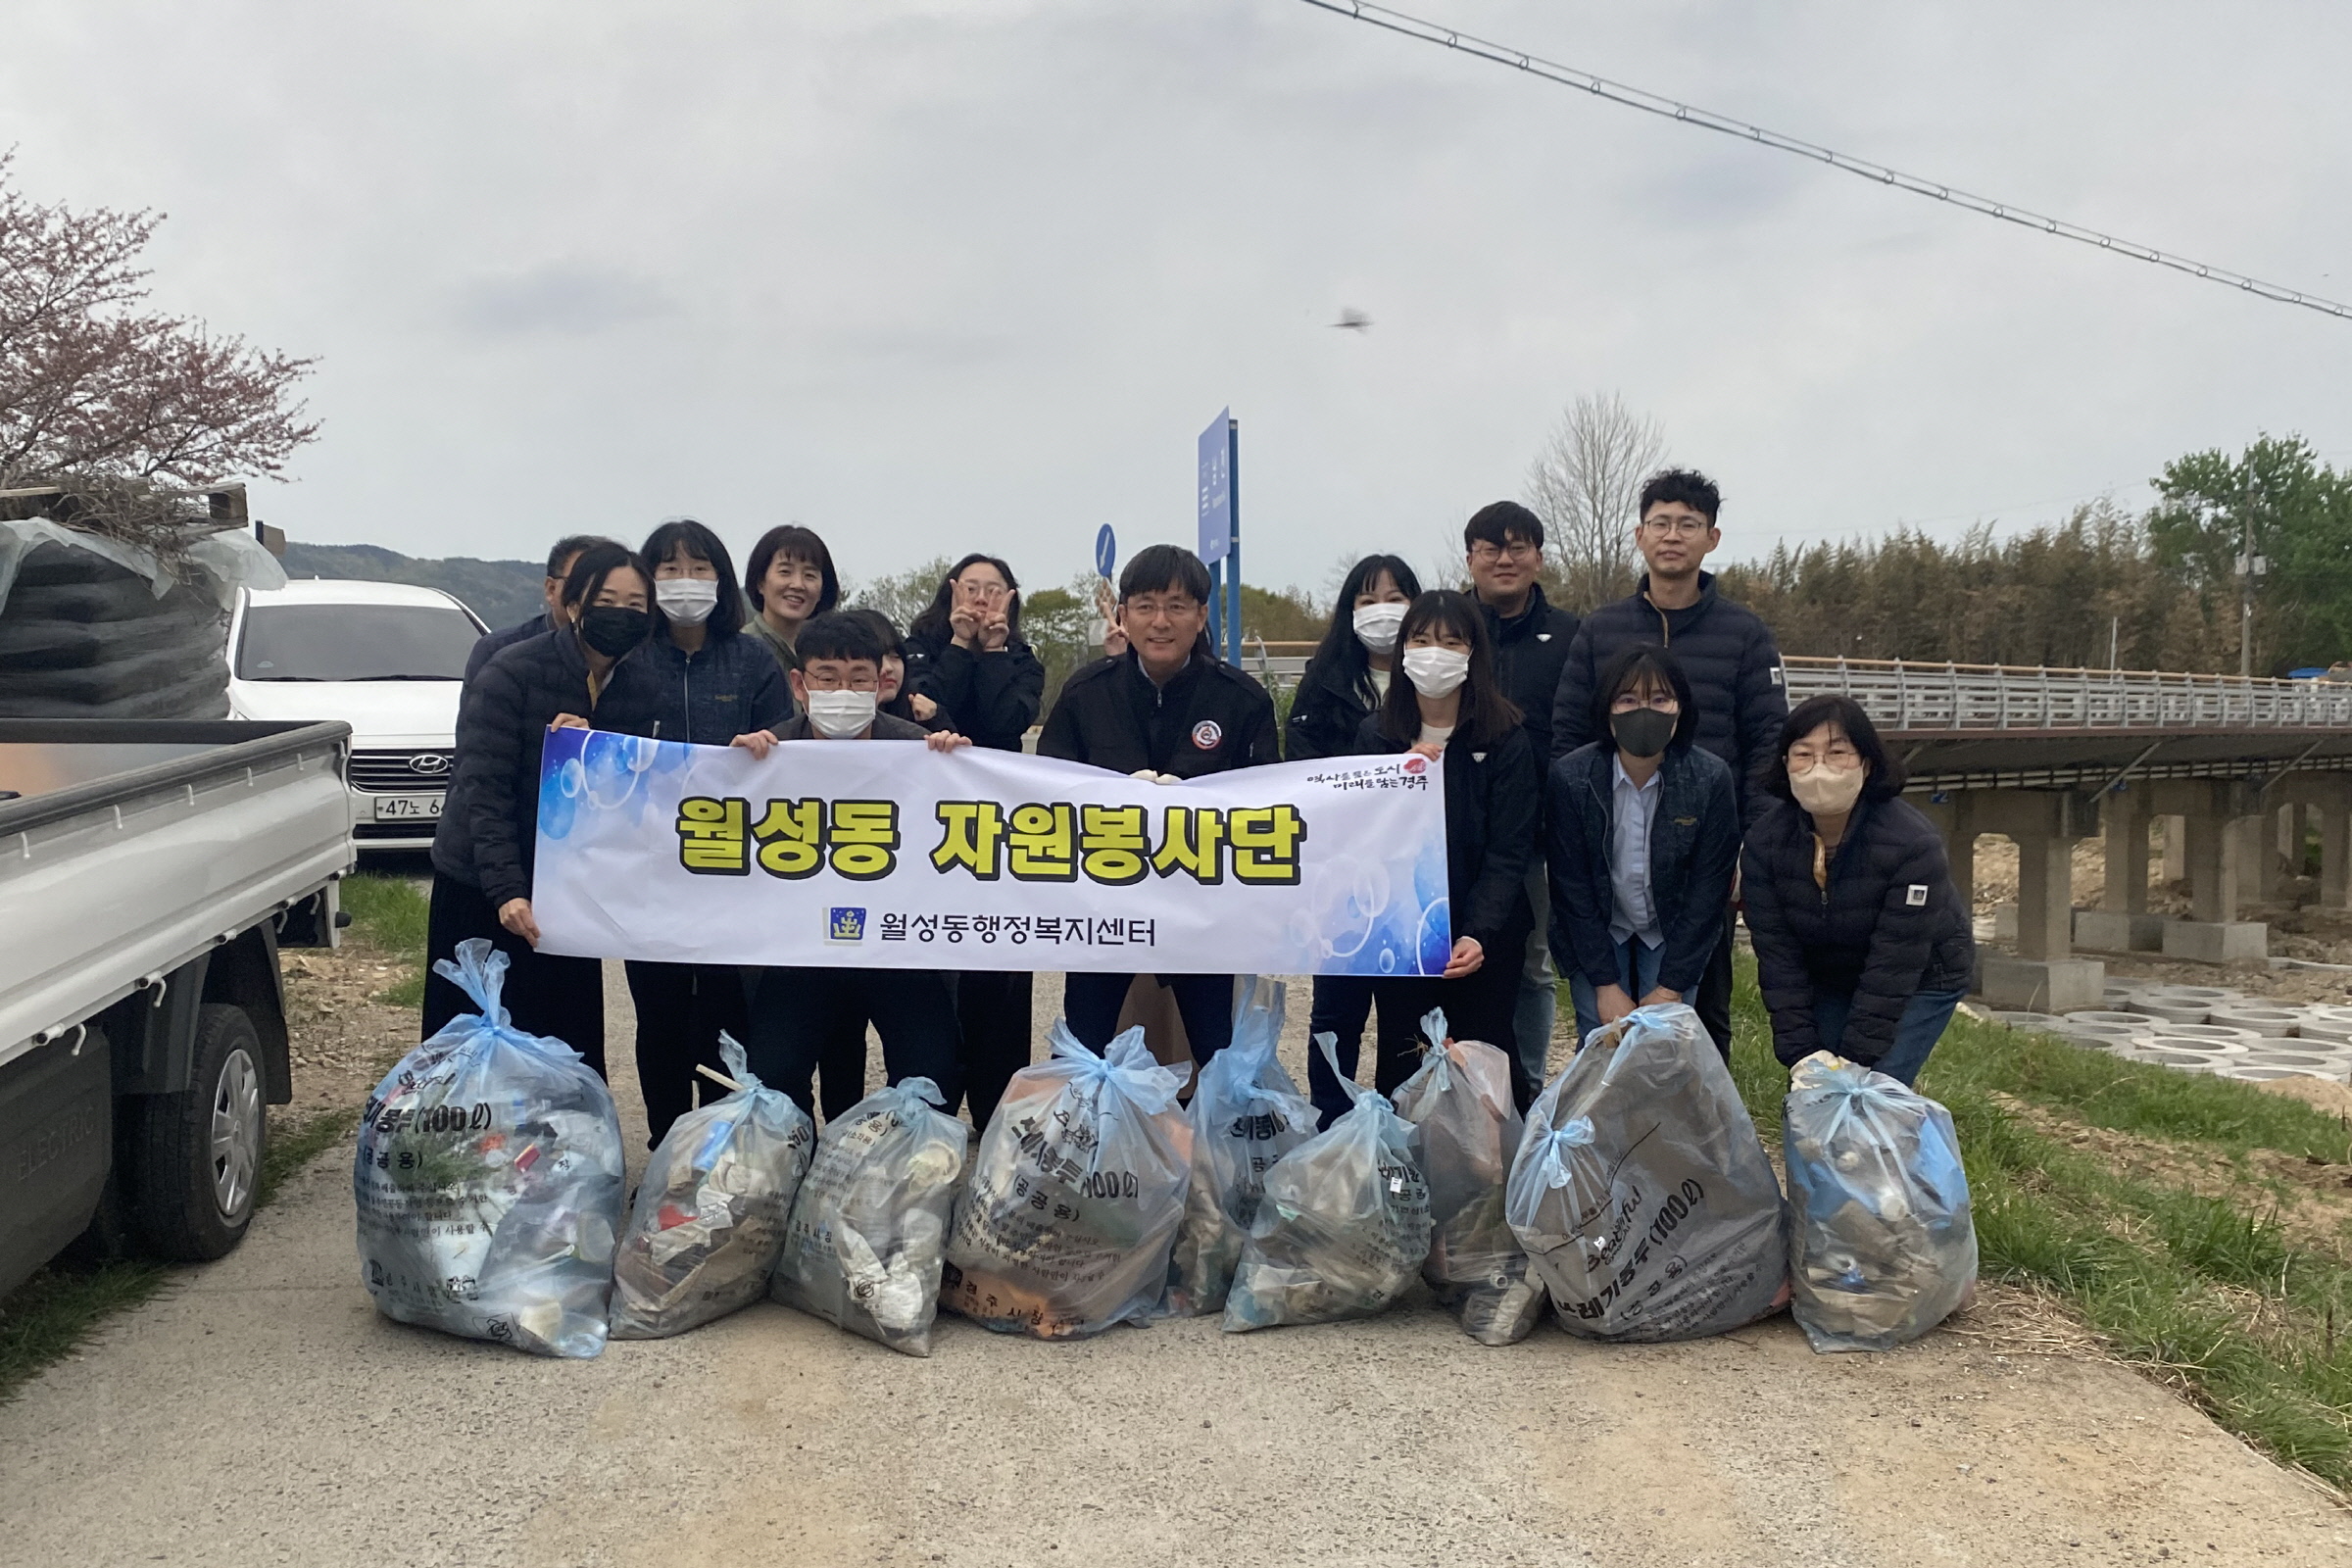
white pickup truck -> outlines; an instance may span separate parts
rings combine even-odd
[[[252,1214],[266,1133],[265,1105],[292,1098],[277,958],[279,946],[333,946],[339,917],[335,886],[353,860],[345,781],[351,733],[344,723],[171,722],[0,719],[0,1297],[79,1237],[104,1252],[129,1246],[170,1259],[217,1258],[241,1240]]]

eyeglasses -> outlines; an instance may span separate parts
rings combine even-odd
[[[1499,549],[1491,543],[1481,541],[1468,550],[1469,559],[1482,564],[1491,564],[1498,558],[1523,563],[1539,558],[1542,546],[1531,542],[1520,540],[1510,542]]]
[[[1180,619],[1198,612],[1201,609],[1200,602],[1185,594],[1163,600],[1154,598],[1141,597],[1124,601],[1121,608],[1123,616],[1139,620],[1149,620],[1162,618]]]
[[[1709,530],[1712,525],[1705,518],[1672,517],[1645,518],[1640,525],[1643,531],[1657,537],[1696,537]]]
[[[1860,764],[1861,759],[1859,752],[1849,744],[1836,741],[1820,752],[1806,746],[1792,747],[1787,754],[1788,765],[1793,769],[1805,770],[1825,762],[1836,770],[1848,770]]]
[[[1672,692],[1653,692],[1646,697],[1635,692],[1620,692],[1612,701],[1610,711],[1614,713],[1635,711],[1645,708],[1656,711],[1679,712],[1679,701]]]

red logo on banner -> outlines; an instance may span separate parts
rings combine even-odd
[[[1427,766],[1427,759],[1417,754],[1410,754],[1403,760],[1402,769],[1405,773],[1416,775],[1423,773]]]

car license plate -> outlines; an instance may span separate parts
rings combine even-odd
[[[441,815],[445,797],[440,794],[427,795],[384,796],[375,799],[374,819],[379,822],[398,820],[435,820]]]

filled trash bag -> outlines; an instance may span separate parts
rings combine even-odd
[[[1510,1056],[1492,1044],[1447,1040],[1444,1010],[1433,1009],[1421,1022],[1428,1045],[1421,1066],[1394,1092],[1396,1110],[1412,1126],[1413,1153],[1427,1183],[1432,1226],[1423,1277],[1470,1337],[1485,1346],[1516,1344],[1532,1331],[1541,1314],[1545,1293],[1504,1215],[1504,1196],[1510,1165],[1523,1137],[1523,1123],[1510,1091]]]
[[[1885,1350],[1917,1339],[1968,1301],[1979,1261],[1967,1182],[1949,1111],[1892,1078],[1824,1051],[1795,1064],[1784,1107],[1784,1147],[1793,1216],[1790,1249],[1792,1311],[1816,1351]]]
[[[813,1122],[787,1095],[767,1089],[748,1069],[743,1048],[723,1031],[719,1036],[722,1064],[741,1088],[679,1117],[654,1152],[640,1183],[614,1265],[612,1332],[618,1339],[653,1339],[678,1334],[749,1305],[766,1292],[770,1272],[785,1244],[785,1227],[816,1143]]]
[[[1282,1157],[1266,1176],[1263,1199],[1227,1297],[1221,1328],[1228,1332],[1371,1316],[1385,1309],[1413,1282],[1427,1256],[1431,1229],[1429,1190],[1411,1151],[1412,1129],[1377,1092],[1356,1086],[1337,1067],[1334,1034],[1313,1037],[1354,1103],[1326,1129]]]
[[[498,1000],[510,958],[479,938],[459,943],[456,961],[439,960],[434,970],[466,991],[480,1011],[460,1016],[401,1059],[368,1100],[358,1139],[354,1178],[362,1276],[380,1312],[397,1320],[555,1356],[595,1357],[605,1346],[615,1244],[623,1208],[623,1152],[619,1123],[607,1086],[567,1044],[516,1031]]]
[[[1727,1332],[1768,1314],[1787,1300],[1788,1255],[1780,1187],[1728,1070],[1691,1007],[1671,1004],[1642,1007],[1592,1034],[1572,1062],[1532,1104],[1506,1191],[1506,1215],[1569,1333],[1600,1340],[1671,1341]]]
[[[980,1143],[971,1178],[956,1206],[942,1304],[992,1329],[1053,1339],[1094,1335],[1119,1322],[1147,1320],[1161,1300],[1190,1173],[1193,1132],[1176,1099],[1190,1069],[1158,1064],[1137,1027],[1120,1034],[1100,1056],[1077,1041],[1058,1018],[1051,1031],[1051,1058],[1015,1073]]]
[[[1220,1311],[1263,1195],[1265,1176],[1278,1159],[1315,1135],[1317,1118],[1311,1100],[1301,1095],[1275,1055],[1285,1017],[1285,986],[1269,980],[1262,997],[1256,985],[1248,986],[1237,1008],[1232,1042],[1202,1068],[1188,1111],[1193,1129],[1192,1174],[1182,1222],[1171,1256],[1165,1312],[1178,1317]]]
[[[868,1096],[825,1127],[792,1211],[785,1247],[772,1277],[771,1298],[909,1355],[928,1356],[940,1296],[946,1235],[968,1143],[966,1124],[939,1109],[945,1099],[933,1080],[914,1076]]]

